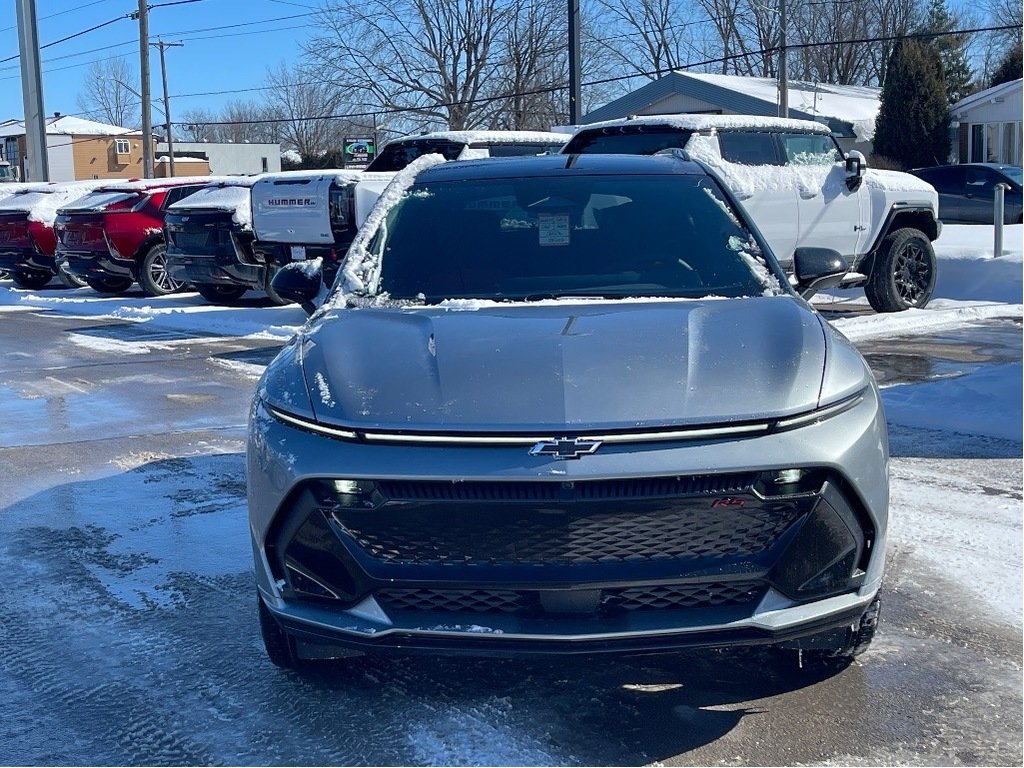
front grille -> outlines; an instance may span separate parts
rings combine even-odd
[[[641,478],[556,483],[548,482],[464,482],[383,480],[378,482],[379,491],[387,499],[393,501],[572,501],[677,497],[742,493],[750,490],[757,478],[757,474],[744,474]]]
[[[753,556],[765,551],[803,512],[794,505],[771,505],[743,507],[713,507],[706,501],[694,504],[670,502],[605,502],[598,511],[577,515],[573,504],[552,504],[547,510],[530,505],[471,506],[463,510],[459,505],[417,504],[367,511],[346,509],[327,511],[362,551],[372,558],[390,564],[421,565],[512,565],[637,563],[683,559]]]
[[[767,589],[762,581],[745,581],[674,585],[653,585],[620,589],[608,589],[603,591],[596,613],[605,616],[618,613],[653,610],[682,609],[745,605],[759,601]],[[542,611],[538,592],[529,590],[449,589],[420,588],[416,589],[382,589],[375,593],[376,601],[387,611],[411,611],[441,613],[476,613],[535,614]]]

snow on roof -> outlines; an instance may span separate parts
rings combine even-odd
[[[72,116],[64,116],[54,119],[48,119],[46,125],[46,135],[79,135],[120,136],[125,135],[142,136],[140,131],[125,128]],[[22,135],[26,133],[25,123],[21,120],[10,120],[0,125],[0,136],[11,136]]]
[[[953,104],[950,109],[951,113],[955,114],[964,111],[977,104],[992,99],[997,99],[1014,90],[1022,90],[1022,79],[1018,78],[977,92],[968,96]]]
[[[869,141],[874,135],[874,125],[880,105],[880,88],[868,86],[840,85],[789,80],[787,86],[789,107],[815,116],[831,117],[851,124],[857,137]],[[778,103],[778,79],[704,73],[680,72],[683,76],[693,78],[755,97],[771,103]]]
[[[87,181],[52,183],[40,182],[27,184],[15,194],[0,201],[0,211],[9,212],[26,212],[29,221],[38,221],[52,227],[58,209],[84,196],[99,186],[101,182],[94,180]]]
[[[252,229],[250,188],[258,177],[239,177],[231,182],[219,182],[203,188],[183,199],[171,205],[169,209],[175,211],[200,209],[209,210],[231,211],[235,222],[245,229]]]
[[[544,131],[514,131],[492,130],[466,130],[462,131],[441,131],[401,137],[387,143],[408,142],[422,140],[443,140],[469,144],[483,142],[504,144],[525,143],[537,143],[546,144],[550,143],[563,144],[567,141],[567,136],[563,133]]]
[[[101,188],[106,191],[143,191],[187,184],[203,183],[208,184],[225,181],[229,181],[236,177],[220,176],[179,176],[175,177],[152,179],[138,179],[130,181],[115,181],[103,184]]]
[[[581,130],[630,124],[659,125],[666,125],[688,130],[702,130],[716,128],[790,129],[816,132],[826,134],[830,132],[828,127],[820,123],[811,121],[744,115],[671,114],[669,115],[642,115],[605,121],[581,126]]]
[[[257,180],[271,182],[278,179],[306,179],[310,180],[329,179],[342,183],[358,180],[361,176],[363,170],[357,169],[309,169],[305,170],[282,171],[263,174]]]

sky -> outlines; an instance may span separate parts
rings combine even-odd
[[[301,56],[301,43],[315,32],[311,12],[318,4],[313,0],[204,0],[156,8],[160,4],[174,0],[150,0],[150,39],[184,43],[184,48],[167,48],[166,55],[172,118],[190,109],[203,108],[216,112],[230,99],[260,98],[260,90],[247,91],[264,85],[266,71],[282,62],[293,63]],[[77,103],[90,62],[124,55],[135,69],[139,59],[139,23],[126,17],[138,8],[137,0],[36,0],[40,47],[110,21],[114,23],[41,50],[45,112],[50,115],[57,111],[103,121],[98,114],[83,114]],[[18,59],[19,49],[15,1],[7,2],[9,25],[0,28],[0,61],[0,81],[0,119],[21,118],[24,112]],[[153,98],[162,109],[159,52],[154,49],[151,56],[151,85]],[[154,124],[163,120],[162,111],[153,110]]]

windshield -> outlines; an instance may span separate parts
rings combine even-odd
[[[652,155],[667,149],[684,148],[693,131],[668,126],[648,125],[635,125],[580,132],[562,150],[562,154],[617,154]]]
[[[439,140],[405,142],[397,141],[385,146],[377,157],[366,168],[366,172],[394,172],[402,170],[414,160],[421,156],[428,154],[440,154],[448,161],[457,159],[465,147],[465,143]]]
[[[1024,178],[1022,178],[1022,167],[1006,166],[999,168],[1003,173],[1019,185],[1024,182]]]
[[[129,208],[140,200],[142,195],[136,192],[106,191],[96,191],[86,195],[66,206],[63,210],[70,211],[103,211],[111,208],[122,209]]]
[[[469,180],[415,184],[391,210],[370,244],[366,258],[381,261],[378,291],[393,300],[434,303],[453,298],[525,300],[579,296],[612,298],[659,297],[750,296],[781,292],[749,230],[740,222],[714,180],[703,175],[579,176]]]

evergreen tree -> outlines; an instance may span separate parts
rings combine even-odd
[[[991,78],[990,87],[1021,78],[1022,76],[1022,43],[1018,41],[1006,54],[997,67]]]
[[[888,65],[888,73],[881,94],[881,105],[877,119],[874,140],[874,152],[908,168],[944,164],[948,159],[950,149],[949,130],[949,103],[946,97],[941,62],[938,54],[932,47],[905,38],[896,45]]]
[[[942,35],[941,37],[923,38],[924,42],[936,51],[942,64],[946,97],[950,104],[960,100],[971,93],[972,70],[968,62],[966,48],[969,41],[967,35]],[[960,21],[950,13],[945,0],[930,0],[923,27],[918,31],[924,33],[945,33],[956,29]]]

